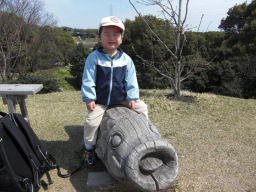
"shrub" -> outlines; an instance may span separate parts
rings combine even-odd
[[[86,48],[83,44],[78,44],[71,57],[70,61],[71,65],[70,70],[71,75],[75,78],[75,86],[80,88],[81,86],[82,77],[83,73],[83,69],[84,67],[85,61],[87,57],[90,52],[90,49]]]
[[[49,75],[31,74],[21,74],[23,75],[19,75],[18,79],[16,80],[9,81],[8,83],[10,83],[15,84],[13,83],[20,84],[43,84],[43,89],[39,92],[42,93],[48,93],[53,92],[60,91],[59,81],[58,79],[54,77]]]

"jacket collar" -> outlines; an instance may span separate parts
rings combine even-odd
[[[98,48],[97,49],[100,53],[107,54],[103,51],[103,47],[101,46]],[[123,54],[123,50],[122,49],[118,47],[117,50],[118,50],[118,54],[121,56]]]

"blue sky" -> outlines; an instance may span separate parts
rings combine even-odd
[[[137,14],[127,0],[41,0],[44,5],[44,9],[48,12],[52,14],[57,21],[57,26],[66,26],[74,28],[80,28],[85,29],[94,28],[98,28],[98,25],[101,18],[112,14],[118,17],[124,21],[127,19],[135,20],[134,19]],[[205,14],[201,26],[200,31],[219,31],[218,29],[221,19],[226,17],[226,14],[229,8],[233,7],[236,4],[240,4],[246,1],[244,0],[190,0],[189,7],[189,14],[186,23],[190,29],[196,30],[198,25],[199,25],[202,14]],[[143,15],[148,14],[152,14],[161,18],[161,14],[156,6],[146,6],[136,3],[136,0],[132,0]],[[177,0],[171,0],[176,5]],[[247,0],[248,4],[252,0]]]

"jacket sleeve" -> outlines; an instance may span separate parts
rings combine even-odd
[[[96,100],[96,92],[95,88],[96,84],[96,66],[95,57],[91,53],[87,58],[85,64],[83,73],[81,90],[82,100],[87,103],[91,102]]]
[[[127,95],[127,99],[128,101],[133,100],[138,100],[139,98],[139,88],[137,80],[136,72],[134,64],[132,60],[130,59],[127,66],[125,80],[126,84],[125,85]]]

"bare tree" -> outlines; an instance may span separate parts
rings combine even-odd
[[[0,7],[1,7],[5,4],[5,0],[0,0]]]
[[[0,64],[0,72],[2,80],[4,83],[7,79],[11,79],[13,73],[17,67],[23,57],[25,57],[29,50],[32,46],[35,40],[36,36],[33,32],[33,30],[37,25],[41,25],[46,23],[44,15],[42,8],[41,2],[37,0],[10,0],[6,1],[2,0],[0,2],[0,57],[2,61]]]
[[[174,45],[175,49],[171,49],[157,34],[150,26],[146,20],[137,9],[133,2],[129,0],[130,3],[139,16],[140,16],[152,33],[158,40],[166,49],[170,54],[172,58],[171,61],[171,65],[174,67],[169,67],[168,70],[163,71],[160,67],[156,66],[153,61],[146,61],[138,55],[144,62],[152,67],[161,75],[169,80],[171,88],[173,89],[175,96],[180,97],[181,86],[181,82],[185,80],[191,76],[195,70],[196,65],[188,66],[189,70],[184,70],[186,65],[183,61],[183,54],[182,54],[184,46],[186,42],[186,35],[185,31],[187,30],[187,26],[185,24],[188,14],[188,10],[189,0],[185,0],[185,5],[182,4],[182,0],[178,0],[178,7],[176,10],[172,0],[138,0],[136,1],[145,5],[151,5],[158,6],[166,19],[167,19],[172,27],[172,33],[174,41]],[[183,5],[185,8],[185,12],[182,15],[182,9]],[[162,68],[166,69],[166,65]],[[199,31],[200,24],[198,28]]]

